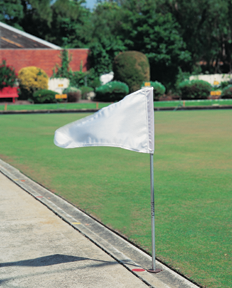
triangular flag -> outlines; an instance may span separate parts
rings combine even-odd
[[[89,116],[66,125],[56,130],[54,140],[55,145],[64,148],[71,148],[93,146],[104,146],[117,147],[143,153],[154,153],[154,117],[153,94],[153,87],[149,87],[137,91],[125,97],[119,102],[110,105]]]

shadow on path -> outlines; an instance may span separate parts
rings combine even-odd
[[[65,263],[80,261],[89,260],[103,262],[105,262],[105,265],[107,265],[111,264],[111,262],[100,260],[88,258],[74,256],[58,254],[53,254],[55,255],[51,255],[37,258],[31,259],[23,260],[12,262],[0,263],[0,268],[2,267],[15,266],[19,266],[38,267],[47,266],[60,264]]]
[[[107,261],[95,259],[80,257],[67,255],[57,254],[31,259],[19,261],[3,263],[0,263],[0,268],[7,267],[16,267],[14,266],[21,267],[43,267],[66,263],[74,262],[79,261],[84,261],[86,260],[99,262],[101,263],[83,265],[76,267],[58,269],[55,269],[33,273],[29,273],[18,275],[13,276],[8,278],[4,278],[0,279],[0,286],[12,288],[22,288],[19,286],[11,286],[10,281],[34,277],[34,276],[45,275],[60,273],[64,273],[70,271],[92,268],[100,268],[103,266],[116,265],[120,265],[116,260],[111,261]],[[1,268],[0,271],[1,273]]]

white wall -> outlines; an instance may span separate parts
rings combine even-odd
[[[52,78],[50,79],[49,80],[48,85],[48,89],[56,92],[59,94],[62,94],[63,90],[69,86],[69,79],[65,78]]]
[[[202,80],[206,81],[212,85],[219,85],[221,82],[228,81],[231,79],[232,79],[232,75],[230,74],[211,74],[207,75],[198,75],[190,76],[189,80]],[[217,82],[219,83],[216,83]]]

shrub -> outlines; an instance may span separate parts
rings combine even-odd
[[[82,99],[87,99],[87,94],[94,91],[94,89],[92,87],[82,86],[80,88],[82,96]]]
[[[199,99],[206,99],[210,94],[211,89],[212,89],[211,85],[207,82],[202,80],[185,80],[179,84],[179,89],[181,94],[181,98],[184,100]]]
[[[113,35],[109,38],[110,37],[102,37],[98,38],[98,42],[93,40],[89,47],[90,51],[89,58],[88,56],[88,61],[94,69],[94,74],[97,76],[108,73],[113,70],[112,69],[112,65],[114,58],[120,51],[124,51],[125,47],[123,41],[118,38],[120,37],[115,37],[115,35]],[[90,86],[90,84],[87,85]]]
[[[156,81],[154,82],[150,82],[150,86],[154,88],[154,101],[158,101],[160,97],[162,97],[165,92],[166,89],[165,88],[160,82]],[[141,87],[144,87],[145,86],[145,82],[144,82]]]
[[[81,90],[75,87],[71,87],[71,86],[63,90],[63,94],[67,94],[68,103],[69,102],[78,102],[81,98]]]
[[[69,74],[71,75],[69,77],[70,81],[70,85],[78,87],[85,85],[87,83],[88,73],[89,72],[76,71]]]
[[[96,89],[96,95],[95,99],[99,101],[104,101],[109,102],[118,101],[120,100],[129,93],[129,87],[124,83],[117,81],[111,81],[113,82],[109,82],[104,85],[101,86]]]
[[[46,73],[41,69],[33,66],[29,66],[31,67],[26,67],[21,69],[19,72],[18,76],[20,91],[20,98],[23,99],[32,99],[33,101],[33,93],[36,91],[41,90],[48,89],[48,77]]]
[[[0,90],[5,87],[9,87],[7,86],[13,87],[15,85],[17,74],[15,73],[15,69],[13,67],[6,64],[6,60],[4,58],[0,66]]]
[[[55,95],[58,93],[50,90],[42,89],[44,90],[39,90],[34,92],[33,95],[33,99],[31,99],[35,102],[33,103],[52,103],[56,102]]]
[[[70,83],[70,86],[76,87],[87,86],[95,88],[100,86],[101,84],[99,77],[100,76],[97,76],[95,71],[92,67],[89,71],[83,72],[82,69],[82,61],[80,67],[80,71],[72,71],[70,67],[70,63],[72,59],[72,57],[68,55],[68,50],[64,49],[65,50],[61,50],[60,56],[61,60],[61,65],[56,64],[54,68],[53,69],[53,73],[52,78],[65,78],[69,79]]]
[[[127,51],[125,52],[120,53],[115,57],[113,65],[114,79],[115,80],[117,80],[126,83],[129,87],[130,92],[133,92],[139,89],[144,81],[149,81],[150,79],[150,68],[148,60],[145,54],[135,51]]]
[[[89,73],[87,77],[87,83],[88,87],[92,87],[94,90],[98,87],[102,85],[101,84],[100,77],[99,76],[95,76],[97,75],[93,72],[95,71],[91,69],[92,70],[88,71]]]
[[[224,81],[220,83],[220,89],[223,89],[227,87],[232,84],[231,81]]]
[[[61,50],[59,58],[60,56],[61,60],[61,65],[56,64],[54,68],[53,69],[53,78],[67,78],[69,79],[72,74],[72,72],[69,66],[70,62],[71,62],[72,58],[69,54],[68,50],[64,49],[65,50]]]
[[[232,85],[230,85],[226,87],[222,90],[222,94],[221,98],[228,98],[228,99],[232,98]]]

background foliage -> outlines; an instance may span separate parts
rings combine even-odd
[[[149,81],[150,79],[150,68],[148,60],[145,54],[135,51],[127,51],[120,53],[115,57],[113,65],[114,79],[115,80],[120,81],[126,83],[129,87],[129,89],[130,93],[131,93],[139,89],[144,81]]]
[[[176,1],[170,0],[135,0],[99,1],[93,10],[85,8],[85,0],[59,0],[55,1],[45,0],[41,1],[33,0],[0,0],[0,10],[3,12],[0,16],[1,21],[65,48],[82,48],[87,47],[91,49],[90,60],[94,68],[95,77],[111,71],[114,57],[120,52],[128,50],[133,50],[145,53],[149,60],[151,71],[151,81],[160,81],[169,91],[177,88],[176,82],[182,77],[183,73],[229,73],[232,68],[232,59],[231,55],[232,43],[232,0],[191,0],[187,1],[181,0]]]
[[[151,82],[153,81],[149,82],[151,87],[153,87],[153,89],[154,101],[158,101],[160,97],[162,97],[163,96],[165,92],[165,88],[161,83],[157,81],[153,82]],[[141,87],[144,87],[146,82],[144,82]]]
[[[226,87],[222,90],[222,98],[232,98],[232,85],[230,85]]]
[[[58,93],[50,90],[44,89],[42,90],[38,90],[33,93],[33,99],[34,103],[54,103],[58,101],[55,99],[55,95]]]
[[[179,84],[179,88],[182,100],[204,99],[208,99],[207,98],[210,94],[211,89],[211,85],[207,82],[202,80],[185,80]]]
[[[14,68],[8,65],[7,64],[5,59],[3,59],[1,64],[0,65],[0,89],[1,89],[5,87],[9,87],[7,86],[13,87],[15,83],[16,79],[16,74]]]
[[[29,67],[22,68],[19,72],[18,77],[19,85],[21,94],[19,95],[21,99],[29,99],[33,101],[37,100],[37,97],[34,99],[33,95],[35,91],[41,90],[48,89],[48,77],[46,73],[41,69],[37,67],[33,66],[29,66]]]
[[[95,99],[99,101],[119,101],[129,93],[129,88],[126,84],[119,81],[111,81],[113,82],[106,83],[106,84],[101,86],[96,89],[96,95]]]

